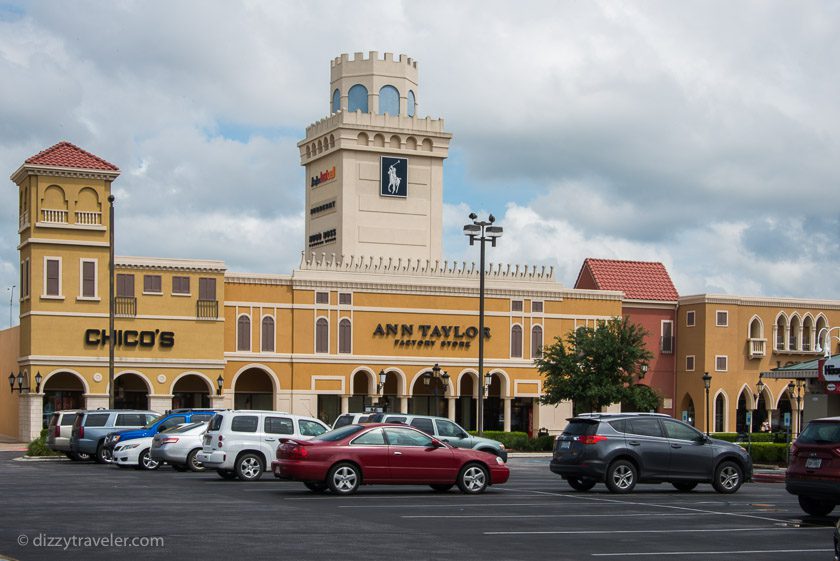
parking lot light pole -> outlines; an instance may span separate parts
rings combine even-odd
[[[709,416],[710,412],[710,388],[712,377],[708,372],[705,372],[703,377],[702,377],[704,385],[705,393],[705,414],[706,434],[709,435],[710,433],[710,420]]]
[[[114,221],[114,204],[115,198],[112,193],[108,198],[109,206],[109,357],[108,361],[109,401],[109,409],[114,409],[115,405],[115,390],[114,386],[115,378],[114,368],[115,356],[115,303],[114,284],[115,280]]]
[[[496,239],[501,236],[503,231],[502,227],[491,225],[495,222],[495,218],[491,213],[486,221],[478,221],[476,213],[471,213],[468,218],[473,222],[464,226],[463,231],[468,238],[471,246],[478,240],[480,247],[480,275],[479,292],[478,365],[478,385],[479,383],[477,426],[479,436],[483,436],[484,420],[484,396],[482,391],[485,379],[484,372],[484,315],[485,293],[485,243],[489,241],[492,247],[496,247]]]

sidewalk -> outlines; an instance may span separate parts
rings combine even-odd
[[[0,452],[10,452],[27,451],[27,443],[17,442],[12,442],[0,441]]]
[[[772,483],[784,483],[786,468],[776,466],[759,464],[754,466],[753,475],[753,482]]]

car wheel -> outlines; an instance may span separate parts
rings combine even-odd
[[[436,491],[439,492],[446,492],[450,490],[454,485],[452,484],[431,484],[430,487]]]
[[[102,464],[111,463],[112,459],[112,452],[102,444],[100,444],[97,449],[95,459],[96,462]]]
[[[637,482],[637,471],[634,465],[630,461],[624,460],[617,460],[608,467],[606,475],[606,484],[609,490],[614,493],[628,493],[633,490]]]
[[[187,466],[183,464],[172,463],[170,464],[173,469],[174,470],[178,472],[183,472],[187,471],[188,467]]]
[[[236,464],[236,474],[239,479],[243,481],[256,481],[261,477],[263,470],[261,459],[256,454],[246,453],[238,458]]]
[[[472,463],[463,467],[458,475],[457,482],[459,488],[463,493],[472,494],[477,494],[485,491],[489,483],[489,479],[487,471],[484,467],[478,464]]]
[[[315,493],[322,493],[326,491],[328,487],[326,482],[320,481],[307,481],[303,483],[309,490]]]
[[[237,475],[234,471],[231,470],[217,469],[217,474],[222,478],[226,480],[232,480],[236,479]]]
[[[346,463],[341,463],[334,466],[330,471],[327,480],[330,490],[336,494],[345,495],[349,495],[355,493],[361,482],[361,474],[358,467],[352,464]]]
[[[713,486],[717,492],[727,494],[735,493],[739,489],[743,482],[743,472],[741,468],[737,463],[730,461],[723,461],[716,468],[713,481]]]
[[[153,459],[150,455],[150,451],[146,448],[140,455],[138,464],[141,469],[146,470],[155,470],[159,468],[162,462]]]
[[[800,506],[804,512],[812,516],[824,517],[831,513],[835,506],[834,502],[829,502],[805,496],[799,496],[798,498]]]
[[[672,482],[672,485],[679,491],[684,492],[688,492],[695,489],[699,482],[689,481],[687,482]]]
[[[74,452],[76,453],[71,453],[70,458],[74,461],[89,461],[91,458],[90,454],[79,452]]]
[[[579,491],[588,491],[593,488],[597,484],[596,480],[590,478],[578,477],[568,477],[567,482],[574,490]]]
[[[204,465],[197,459],[197,455],[200,449],[194,449],[188,454],[186,463],[186,467],[190,470],[194,472],[201,472],[206,469]]]
[[[69,459],[73,460],[74,454],[70,452],[64,452],[65,456]]]

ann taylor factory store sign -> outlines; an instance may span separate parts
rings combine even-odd
[[[440,349],[452,348],[469,349],[472,341],[478,336],[479,331],[477,327],[471,326],[465,328],[456,325],[402,324],[378,324],[373,333],[373,337],[393,338],[394,347],[434,347],[439,344]],[[484,327],[484,339],[490,339],[490,327]]]

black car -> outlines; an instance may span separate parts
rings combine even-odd
[[[748,453],[738,445],[711,438],[689,425],[663,414],[645,413],[595,414],[591,413],[570,418],[564,432],[556,438],[553,456],[550,466],[552,472],[561,475],[574,490],[587,491],[602,481],[613,493],[630,493],[637,483],[670,483],[680,491],[690,491],[700,483],[711,483],[719,493],[735,493],[745,481],[752,479],[752,462]]]

